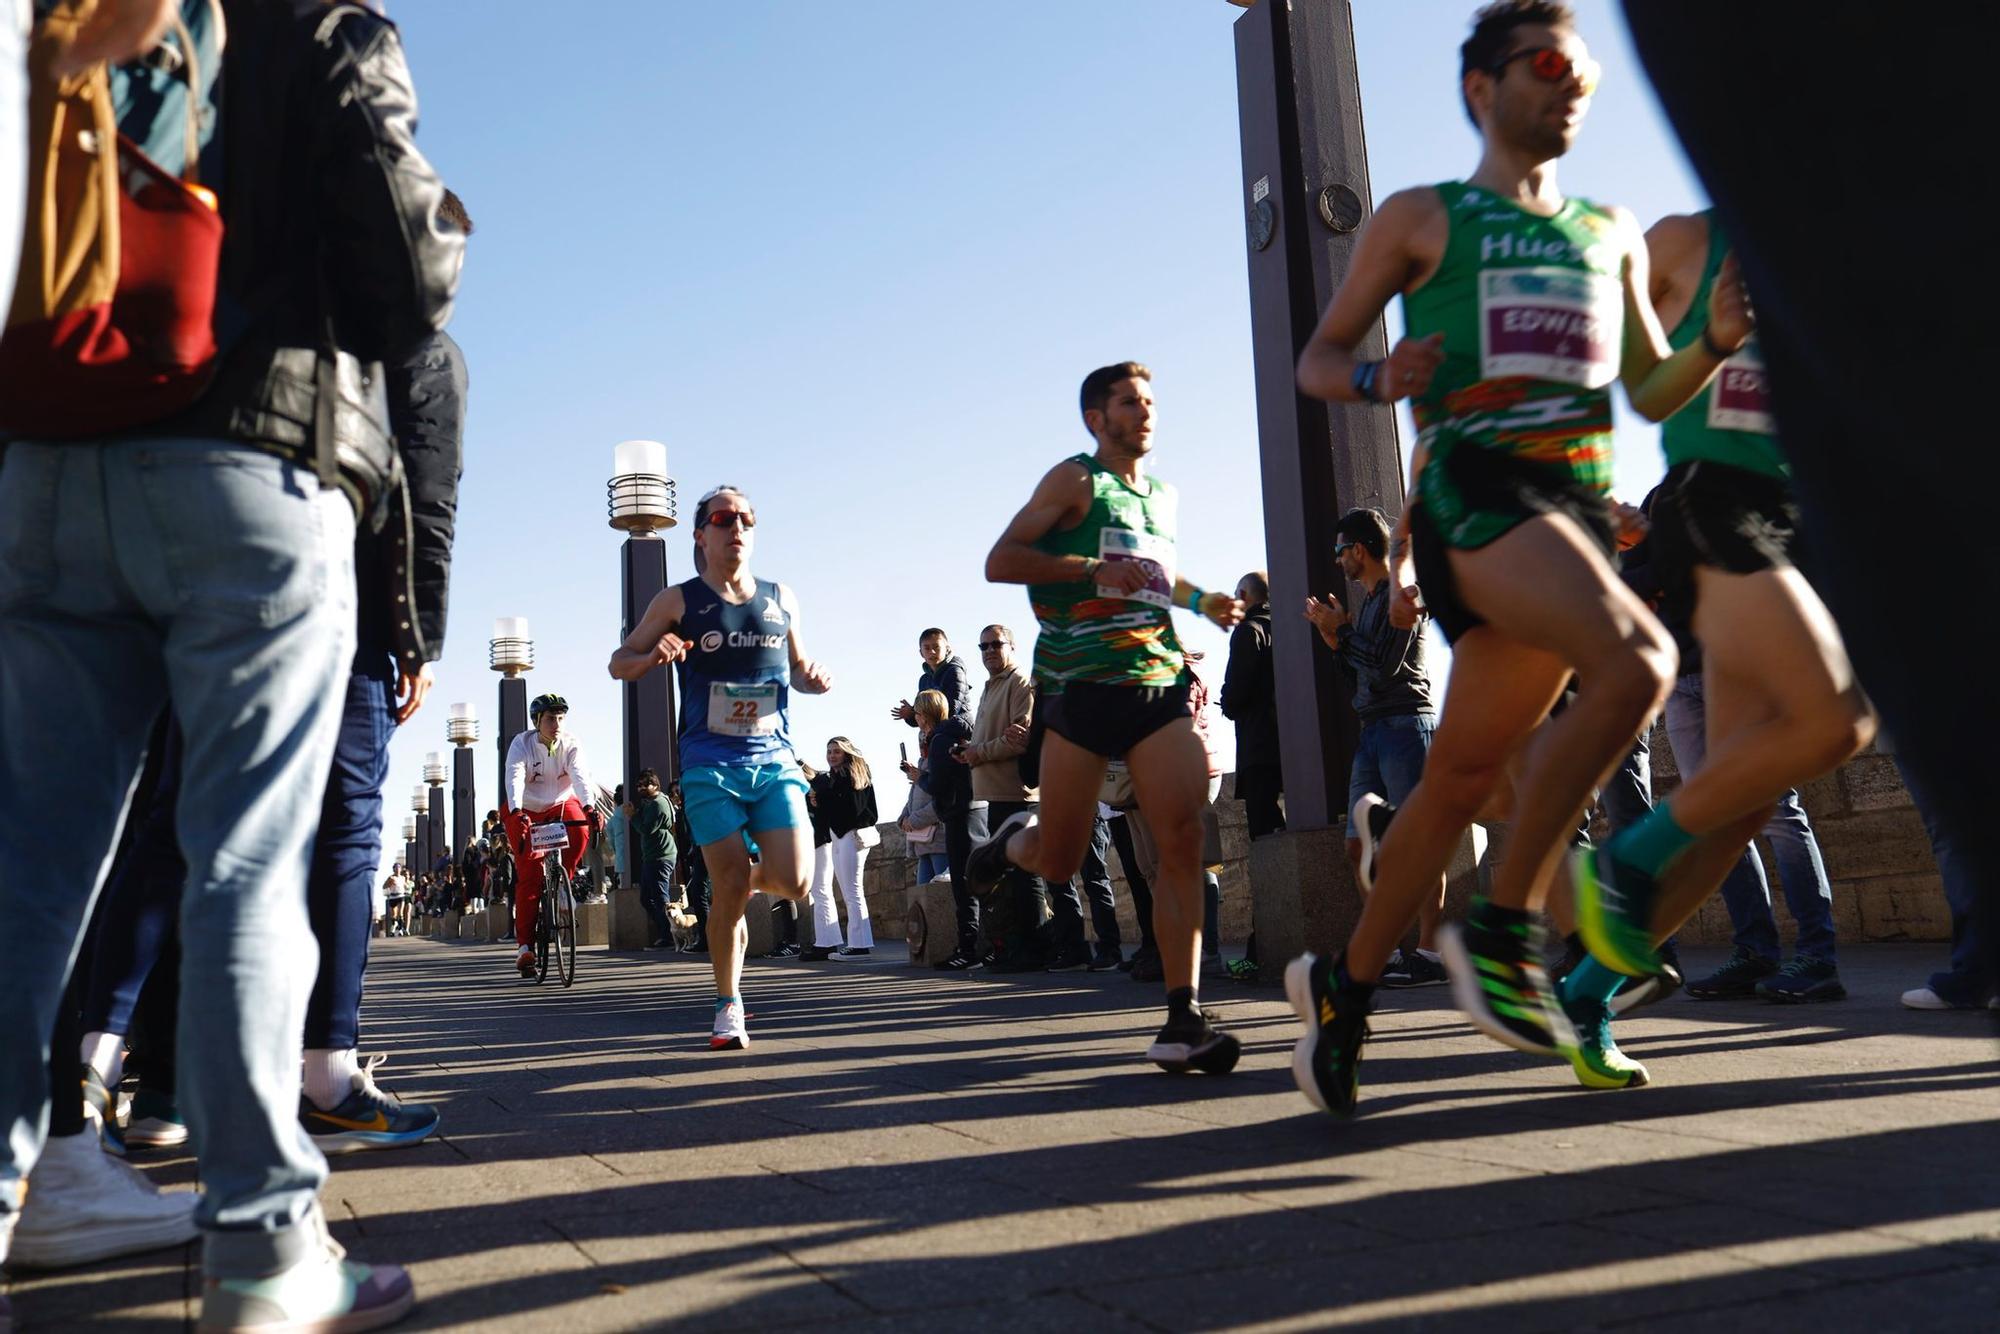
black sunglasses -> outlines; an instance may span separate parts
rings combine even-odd
[[[1007,646],[1010,641],[995,640],[993,641],[979,641],[976,646],[982,651],[994,651]]]
[[[1359,547],[1359,542],[1345,542],[1337,543],[1334,549],[1334,553],[1337,558],[1343,555],[1347,550]]]

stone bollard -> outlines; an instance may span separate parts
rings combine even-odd
[[[639,893],[635,888],[621,887],[609,893],[610,925],[609,947],[618,950],[637,950],[645,948],[651,941],[651,924],[644,910]]]
[[[759,893],[751,896],[744,914],[744,920],[748,933],[745,957],[751,959],[761,958],[772,950],[777,942],[776,924],[773,919],[772,906],[776,901],[772,896]]]
[[[951,882],[947,874],[910,890],[905,910],[905,935],[909,950],[909,963],[914,966],[934,966],[941,963],[955,951],[958,943],[958,923]]]
[[[1281,831],[1251,841],[1249,853],[1253,916],[1264,980],[1281,981],[1284,966],[1293,958],[1309,949],[1323,957],[1339,951],[1359,917],[1361,900],[1345,850],[1344,828]]]
[[[441,938],[447,940],[457,940],[459,933],[459,927],[461,920],[461,913],[455,910],[449,910],[439,919],[440,925],[438,933]]]
[[[579,948],[587,946],[607,946],[610,940],[610,909],[608,903],[577,903],[576,908],[576,943]]]

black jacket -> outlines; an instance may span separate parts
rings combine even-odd
[[[220,355],[216,380],[200,402],[164,429],[233,438],[310,464],[326,425],[342,483],[365,513],[393,486],[396,469],[381,361],[443,327],[449,316],[463,252],[463,236],[439,220],[442,184],[414,144],[417,102],[395,26],[361,5],[314,0],[223,0],[229,36],[222,74],[224,174],[220,194],[224,224],[215,323]],[[320,365],[329,335],[338,352]],[[334,402],[321,417],[322,389]]]
[[[1231,636],[1228,660],[1219,701],[1220,709],[1236,726],[1238,768],[1280,763],[1270,606],[1266,603],[1249,609]]]
[[[431,334],[385,368],[390,419],[408,490],[408,514],[393,513],[379,533],[363,528],[357,539],[356,566],[361,653],[379,660],[382,652],[394,652],[405,672],[413,675],[424,663],[442,658],[458,487],[462,472],[462,447],[468,380],[462,351],[447,333]]]
[[[949,706],[950,718],[965,718],[969,721],[974,711],[972,685],[964,661],[954,653],[939,663],[937,667],[925,669],[920,675],[917,688],[919,693],[932,688],[943,694]],[[919,725],[913,716],[908,723],[914,727]]]
[[[970,809],[973,797],[970,767],[951,756],[952,746],[971,741],[971,723],[954,714],[940,723],[933,729],[927,748],[928,769],[920,776],[918,783],[931,797],[939,819],[951,820],[963,817]]]
[[[836,772],[830,772],[823,776],[824,782],[819,788],[819,811],[832,838],[838,838],[861,827],[874,825],[879,822],[873,785],[856,789],[847,775]]]

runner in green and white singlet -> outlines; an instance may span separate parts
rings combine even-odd
[[[968,857],[966,876],[974,892],[984,892],[1016,866],[1057,885],[1076,874],[1084,857],[1108,760],[1123,757],[1160,856],[1154,921],[1167,993],[1168,1017],[1147,1057],[1169,1071],[1228,1072],[1241,1054],[1237,1040],[1208,1023],[1196,993],[1202,924],[1201,812],[1208,802],[1206,753],[1195,731],[1185,658],[1170,618],[1174,606],[1193,611],[1226,629],[1241,620],[1244,607],[1231,593],[1206,592],[1179,574],[1175,549],[1176,499],[1173,489],[1146,474],[1155,418],[1149,370],[1130,361],[1094,371],[1083,381],[1079,407],[1097,450],[1067,459],[1048,472],[994,547],[985,565],[989,582],[1026,584],[1042,631],[1036,647],[1037,725],[1042,731],[1039,812],[1013,815]]]
[[[1379,848],[1374,886],[1342,957],[1326,962],[1306,954],[1287,970],[1287,992],[1305,1027],[1294,1057],[1295,1078],[1313,1105],[1347,1116],[1357,1100],[1356,1065],[1374,984],[1465,831],[1522,752],[1508,857],[1463,926],[1440,937],[1456,999],[1478,1029],[1521,1050],[1567,1057],[1587,1087],[1628,1087],[1646,1076],[1611,1044],[1607,1005],[1620,977],[1594,964],[1571,974],[1559,1003],[1548,987],[1535,920],[1579,810],[1669,690],[1675,659],[1671,638],[1617,576],[1610,560],[1608,386],[1619,380],[1639,413],[1660,421],[1694,397],[1752,329],[1733,266],[1713,286],[1707,340],[1674,352],[1647,298],[1645,244],[1629,213],[1565,197],[1557,183],[1557,161],[1574,142],[1599,74],[1566,6],[1549,0],[1515,0],[1481,9],[1461,50],[1460,96],[1483,141],[1480,163],[1463,182],[1406,190],[1387,199],[1359,236],[1345,277],[1298,363],[1300,389],[1333,402],[1413,402],[1421,429],[1409,499],[1391,555],[1394,618],[1409,622],[1419,596],[1455,648],[1451,683],[1424,777],[1397,811]],[[1356,352],[1396,296],[1405,299],[1409,334],[1380,362]],[[1582,687],[1532,750],[1522,749],[1573,674]]]
[[[1706,392],[1668,420],[1661,434],[1669,469],[1652,505],[1651,544],[1669,619],[1690,626],[1701,647],[1707,755],[1670,797],[1595,853],[1577,855],[1574,877],[1578,928],[1596,959],[1626,974],[1651,968],[1657,941],[1674,931],[1715,890],[1783,794],[1848,759],[1872,736],[1873,724],[1832,617],[1790,559],[1797,522],[1784,458],[1778,446],[1754,340],[1736,349]],[[1665,218],[1648,233],[1652,298],[1663,316],[1676,321],[1673,342],[1686,347],[1711,337],[1705,306],[1727,267],[1728,240],[1711,213]],[[1800,955],[1758,992],[1775,1000],[1832,999],[1844,994],[1832,959]]]

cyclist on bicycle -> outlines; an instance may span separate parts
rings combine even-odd
[[[589,822],[589,829],[570,827],[568,845],[561,857],[564,868],[573,882],[592,833],[596,832],[601,821],[586,776],[579,744],[561,728],[569,706],[559,694],[538,695],[530,705],[532,728],[517,735],[509,746],[506,769],[507,785],[503,818],[516,864],[515,913],[518,970],[524,978],[534,976],[534,932],[543,881],[543,858],[530,854],[529,825],[562,821]]]

